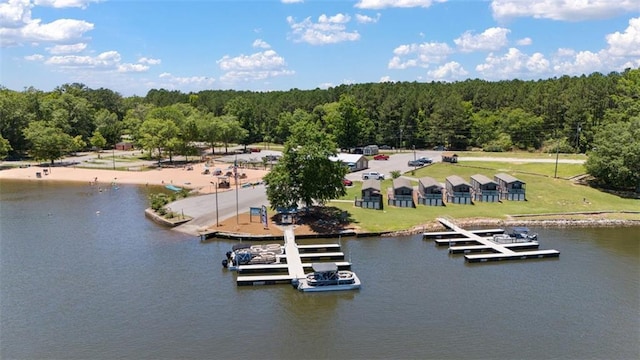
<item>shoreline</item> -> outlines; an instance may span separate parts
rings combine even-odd
[[[0,180],[48,181],[73,182],[107,186],[112,184],[147,185],[164,186],[169,184],[191,190],[199,194],[207,194],[215,192],[218,177],[208,174],[202,174],[205,167],[205,162],[191,165],[193,170],[188,170],[184,167],[167,167],[145,170],[121,170],[99,169],[71,166],[55,166],[51,167],[33,166],[0,170]],[[247,169],[239,168],[239,172],[246,174],[246,178],[238,180],[238,185],[249,183],[259,182],[267,172],[266,170]],[[211,169],[218,167],[227,171],[228,164],[215,164],[207,166]],[[232,187],[236,186],[233,177],[229,178]],[[230,190],[218,188],[218,192]],[[36,173],[40,173],[42,177],[37,177]]]
[[[169,184],[189,189],[198,195],[210,194],[216,191],[212,182],[217,180],[216,176],[202,174],[205,163],[193,164],[193,170],[187,170],[183,168],[163,168],[141,171],[133,171],[85,168],[69,166],[59,166],[49,167],[33,166],[22,168],[15,168],[0,170],[0,180],[59,182],[70,182],[109,186],[114,183],[118,184],[163,186]],[[535,217],[551,217],[544,219],[519,219],[515,216],[511,219],[473,218],[454,219],[461,227],[496,226],[581,227],[599,227],[640,226],[640,220],[605,218],[609,214],[618,214],[623,213],[640,214],[640,212],[624,211],[596,211],[587,213],[578,213],[574,212],[545,214],[536,214]],[[376,232],[385,235],[412,235],[431,230],[435,231],[443,229],[438,223],[434,221],[403,230]],[[251,183],[261,181],[267,171],[250,169],[239,169],[248,176],[238,184]],[[248,235],[263,236],[264,232],[254,233],[243,231],[235,231],[244,236]],[[585,219],[571,219],[576,216],[599,215],[600,217]],[[36,172],[43,173],[46,168],[49,175],[41,175],[38,179]],[[218,189],[218,191],[229,191],[235,186],[231,178],[231,189]],[[369,233],[368,231],[356,231],[356,233]],[[223,168],[226,164],[217,166]]]

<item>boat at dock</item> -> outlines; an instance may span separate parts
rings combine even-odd
[[[494,242],[498,244],[503,244],[526,243],[533,243],[537,244],[537,234],[533,237],[529,237],[521,236],[519,237],[508,234],[497,234],[490,238]]]
[[[515,227],[511,229],[510,230],[507,234],[508,235],[518,240],[531,241],[537,241],[538,237],[538,233],[531,233],[527,227]]]
[[[226,258],[222,262],[222,266],[230,270],[237,270],[238,266],[243,265],[271,264],[279,261],[279,255],[284,254],[284,247],[279,244],[264,244],[260,245],[242,244],[237,244],[232,247],[232,250],[226,253]]]
[[[293,283],[298,290],[305,292],[311,292],[334,291],[359,289],[361,284],[360,280],[354,272],[345,270],[338,270],[337,264],[333,263],[314,263],[312,267],[313,272],[306,274],[304,278],[300,279]]]

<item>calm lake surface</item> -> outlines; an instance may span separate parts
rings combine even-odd
[[[91,186],[1,181],[0,192],[0,359],[205,359],[210,358],[263,359],[640,359],[640,228],[556,229],[534,228],[540,235],[541,249],[561,250],[561,258],[466,265],[462,256],[453,255],[418,236],[390,238],[340,239],[363,285],[359,292],[302,294],[288,285],[236,287],[234,276],[219,265],[234,241],[200,243],[198,238],[162,228],[144,217],[148,189],[129,185],[101,192]]]

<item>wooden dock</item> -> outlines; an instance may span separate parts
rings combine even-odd
[[[440,232],[427,232],[423,233],[423,238],[428,239],[457,239],[466,238],[466,236],[458,232],[454,231],[444,231]],[[470,230],[469,232],[476,235],[483,236],[491,236],[504,233],[504,229],[490,229]]]
[[[242,265],[238,267],[238,273],[250,274],[270,272],[282,274],[262,275],[238,275],[236,279],[237,286],[252,285],[292,283],[306,276],[305,269],[310,269],[313,264],[302,261],[335,260],[344,260],[344,252],[334,251],[340,249],[340,244],[296,245],[293,227],[287,227],[284,231],[284,254],[276,255],[277,262],[272,264],[248,265]],[[337,262],[339,269],[350,269],[351,263],[342,261]]]
[[[449,253],[454,254],[462,253],[466,254],[469,253],[492,252],[493,247],[485,245],[467,245],[465,246],[453,246],[449,247]],[[540,245],[536,242],[523,242],[519,243],[503,244],[507,249],[524,250],[538,249]]]
[[[455,237],[462,239],[454,244],[465,243],[474,245],[462,246],[451,246],[452,241],[448,241],[450,253],[465,253],[465,260],[468,262],[482,262],[506,260],[518,260],[538,258],[559,257],[560,252],[556,250],[538,250],[537,242],[508,243],[504,244],[497,243],[485,237],[479,236],[479,234],[487,234],[462,229],[449,220],[442,218],[436,219],[444,226],[456,233],[461,234]],[[467,254],[471,252],[490,252],[479,254]],[[527,249],[531,251],[513,251]],[[436,237],[427,237],[434,239]],[[494,231],[494,228],[489,231]]]
[[[267,264],[245,265],[240,265],[237,270],[237,272],[242,274],[257,273],[288,273],[289,269],[288,264],[284,263],[276,263],[272,264]],[[350,270],[351,266],[351,262],[343,261],[341,262],[335,262],[339,270]],[[305,271],[312,269],[312,263],[303,263],[302,265]]]

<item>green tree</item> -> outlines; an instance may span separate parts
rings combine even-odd
[[[117,115],[105,109],[101,109],[96,112],[95,119],[96,131],[100,133],[108,144],[114,145],[120,141],[122,133],[124,127],[122,121],[118,120]],[[103,149],[106,144],[98,148]],[[90,141],[93,145],[97,147],[91,140]],[[94,130],[93,134],[94,136],[96,132]]]
[[[272,208],[285,207],[295,207],[301,202],[306,206],[311,206],[316,202],[322,204],[329,200],[345,195],[346,191],[342,181],[347,171],[343,163],[331,161],[329,157],[334,156],[337,145],[331,136],[322,131],[316,122],[302,122],[294,125],[292,129],[292,135],[286,143],[282,157],[270,172],[264,179],[267,186],[267,195]]]
[[[199,137],[200,140],[206,142],[210,146],[212,150],[212,154],[215,154],[215,146],[217,142],[221,140],[221,122],[219,117],[214,116],[211,112],[197,119],[197,125]]]
[[[224,144],[225,148],[225,152],[228,152],[228,145],[233,142],[242,143],[246,137],[248,133],[244,128],[242,128],[235,116],[225,115],[220,117],[220,139]]]
[[[90,139],[90,143],[93,147],[97,148],[98,156],[99,159],[100,157],[100,152],[104,149],[107,144],[107,140],[104,138],[100,132],[96,130]]]
[[[514,110],[505,111],[501,114],[503,123],[505,128],[505,132],[509,135],[514,145],[521,149],[536,149],[540,148],[542,141],[539,135],[543,129],[544,120],[542,118],[529,113],[521,109],[512,109]]]
[[[50,160],[52,165],[55,160],[59,159],[73,147],[73,138],[60,129],[49,125],[43,121],[33,121],[24,131],[25,138],[30,144],[29,151],[32,157],[38,160]]]
[[[605,125],[595,135],[593,149],[590,154],[585,165],[589,173],[596,178],[598,183],[606,187],[626,189],[634,188],[636,192],[640,192],[640,117],[636,117],[628,122],[617,122]]]
[[[173,145],[174,138],[178,135],[179,129],[173,122],[154,118],[151,118],[144,121],[138,130],[138,140],[143,147],[143,148],[148,149],[151,155],[154,149],[158,151],[158,161],[160,164],[163,149],[169,145]]]
[[[5,159],[10,151],[11,151],[11,146],[8,140],[4,138],[0,135],[0,159]]]
[[[338,109],[339,117],[335,128],[334,133],[338,146],[343,149],[349,149],[358,145],[361,145],[360,126],[363,122],[364,118],[364,113],[361,109],[357,108],[354,97],[346,95],[342,95],[340,99]]]

